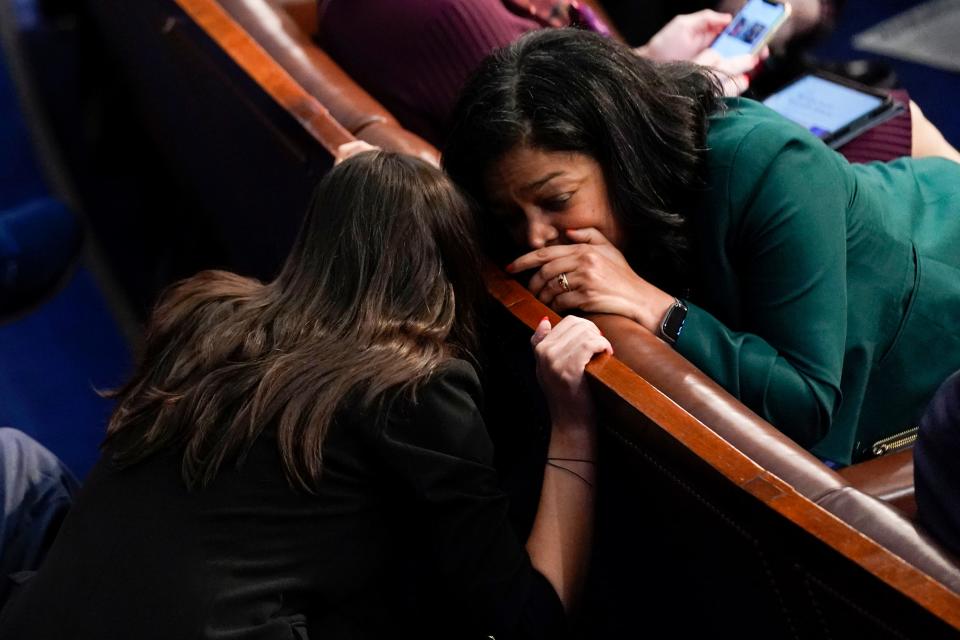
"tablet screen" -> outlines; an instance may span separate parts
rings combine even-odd
[[[806,76],[764,100],[764,104],[804,127],[820,138],[824,138],[874,110],[884,103],[884,99],[814,76]]]

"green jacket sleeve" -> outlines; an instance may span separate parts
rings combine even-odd
[[[726,188],[709,213],[730,217],[725,243],[740,297],[738,327],[726,326],[705,310],[692,303],[677,348],[687,358],[760,415],[803,446],[811,446],[825,435],[841,402],[840,386],[846,331],[846,210],[848,194],[842,163],[819,141],[770,129],[776,124],[770,123],[756,127],[743,138],[728,167]]]

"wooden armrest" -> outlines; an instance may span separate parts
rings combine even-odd
[[[668,345],[638,324],[621,316],[596,314],[590,317],[603,331],[613,345],[615,356],[680,406],[753,460],[789,483],[804,495],[813,500],[840,488],[843,484],[840,478],[819,460],[749,409]]]
[[[839,471],[840,475],[860,491],[884,501],[900,509],[907,517],[914,519],[916,515],[916,506],[914,490],[913,450],[909,449],[896,453],[890,454],[844,468]]]
[[[315,30],[304,31],[301,21],[310,18],[301,10],[292,9],[298,3],[284,3],[277,0],[220,0],[220,5],[275,62],[303,89],[319,102],[350,135],[393,150],[421,157],[435,159],[438,155],[434,147],[411,132],[403,130],[393,116],[355,82],[323,51],[314,43],[311,36]],[[386,128],[393,132],[387,135]]]

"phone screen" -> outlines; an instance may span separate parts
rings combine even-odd
[[[856,90],[817,76],[806,76],[764,100],[764,104],[804,127],[819,138],[824,138],[874,110],[885,102],[883,98]]]
[[[731,22],[710,46],[722,56],[726,58],[754,52],[764,40],[770,29],[779,22],[786,9],[783,4],[761,0],[749,0]]]

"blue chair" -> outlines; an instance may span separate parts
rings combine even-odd
[[[19,107],[16,92],[4,60],[0,58],[0,140],[4,141],[0,148],[0,313],[9,314],[45,296],[75,261],[81,244],[81,229],[77,217],[63,204],[49,196],[44,179],[33,152],[30,137]]]
[[[27,200],[16,206],[0,211],[0,312],[12,312],[44,295],[55,285],[74,262],[80,246],[81,234],[76,217],[60,202],[49,197],[42,196]]]

